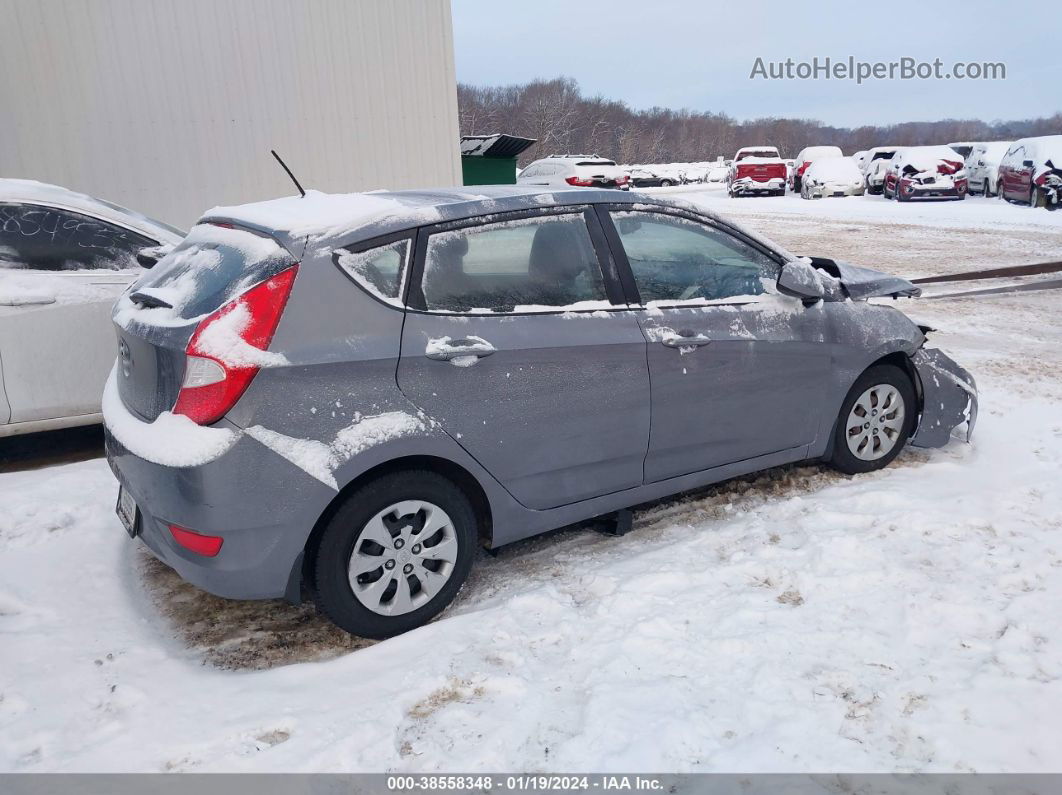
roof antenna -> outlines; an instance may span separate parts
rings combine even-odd
[[[281,158],[276,151],[271,149],[270,152],[284,170],[295,185],[300,193],[302,198],[306,198],[306,192],[303,188],[290,169]]]

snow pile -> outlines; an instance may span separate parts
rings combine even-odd
[[[324,484],[334,489],[339,489],[333,473],[337,468],[358,454],[376,445],[405,436],[409,436],[425,430],[429,424],[424,417],[414,415],[401,411],[394,411],[366,416],[356,413],[352,424],[339,431],[331,444],[309,439],[297,439],[257,425],[246,428],[246,434],[283,457]]]
[[[105,425],[119,443],[135,455],[159,465],[176,468],[198,466],[220,457],[238,440],[238,434],[234,430],[200,426],[185,416],[163,411],[152,423],[144,422],[129,412],[122,402],[117,388],[117,364],[112,370],[105,385],[102,404]]]
[[[216,359],[229,367],[242,368],[256,367],[261,368],[284,366],[290,364],[289,360],[281,353],[263,350],[248,343],[242,335],[251,321],[251,312],[245,301],[240,300],[230,309],[208,324],[197,337],[197,345],[200,352]]]

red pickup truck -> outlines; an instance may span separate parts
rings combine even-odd
[[[727,180],[728,193],[732,197],[744,195],[761,195],[781,196],[785,194],[787,173],[786,164],[779,156],[777,148],[768,146],[741,147],[737,152],[731,165]]]

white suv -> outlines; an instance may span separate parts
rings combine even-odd
[[[613,161],[596,155],[553,155],[533,162],[519,173],[516,184],[529,186],[538,185],[552,187],[566,187],[611,188],[629,190],[629,175]]]

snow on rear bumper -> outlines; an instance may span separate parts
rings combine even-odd
[[[732,180],[731,185],[731,190],[736,193],[768,191],[776,191],[784,189],[785,185],[785,179],[781,177],[777,177],[762,181],[756,180],[750,177],[743,177]]]
[[[968,372],[940,350],[921,348],[911,357],[922,386],[923,406],[917,429],[911,440],[911,445],[919,447],[940,447],[946,444],[955,428],[966,422],[966,442],[970,441],[976,422],[978,410],[978,399],[976,383]]]

